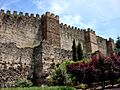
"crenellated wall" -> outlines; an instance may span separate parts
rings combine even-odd
[[[59,20],[59,16],[56,15],[56,17],[53,13],[47,12],[46,13],[42,15],[41,20],[42,27],[41,27],[43,32],[42,37],[43,35],[43,40],[47,40],[49,43],[55,47],[59,47],[60,49],[60,43],[61,45],[60,41],[61,37],[60,39],[60,33]]]
[[[97,36],[97,40],[98,46],[99,51],[102,51],[100,52],[106,55],[107,55],[107,39],[105,39],[99,36]]]
[[[34,79],[33,81],[36,85],[44,83],[45,79],[50,72],[53,67],[54,69],[54,65],[58,64],[64,61],[64,60],[68,60],[72,59],[72,54],[71,49],[72,51],[73,40],[77,41],[76,42],[76,46],[80,41],[83,51],[86,53],[92,53],[98,50],[100,50],[103,54],[107,54],[113,51],[114,47],[114,41],[111,39],[107,40],[101,37],[97,36],[96,37],[95,31],[89,28],[87,30],[85,29],[79,29],[79,28],[67,25],[68,24],[59,23],[59,16],[49,12],[47,12],[40,17],[37,13],[35,17],[34,14],[30,14],[26,13],[24,15],[21,11],[18,15],[16,11],[15,12],[14,10],[12,14],[9,10],[6,12],[3,11],[5,10],[1,10],[0,13],[0,87],[11,87],[11,82],[15,81],[18,78],[29,78],[33,77]]]
[[[76,27],[71,26],[73,27],[69,26],[68,27],[65,23],[64,26],[62,22],[60,25],[60,29],[61,33],[60,36],[61,34],[60,38],[61,36],[61,48],[67,50],[72,50],[73,40],[77,41],[76,42],[76,46],[78,43],[79,42],[80,42],[83,49],[83,47],[84,43],[83,45],[84,41],[84,32],[78,28]]]
[[[33,47],[38,45],[42,39],[42,34],[41,25],[40,18],[38,14],[35,17],[34,14],[30,14],[30,15],[27,13],[26,12],[24,16],[22,12],[21,11],[18,15],[16,11],[15,10],[12,14],[10,11],[7,11],[5,14],[4,10],[1,10],[0,15],[0,42],[3,43],[8,43],[12,42],[16,43],[16,46],[20,48],[27,47]]]

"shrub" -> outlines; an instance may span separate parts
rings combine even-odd
[[[67,73],[66,66],[70,64],[71,63],[73,63],[73,61],[65,61],[57,67],[55,67],[55,68],[47,78],[49,82],[53,85],[68,85],[73,81],[71,80],[72,78],[71,79],[72,76],[72,75]]]
[[[87,86],[89,85],[85,84],[82,83],[78,85],[77,88],[79,88],[83,90],[84,89],[85,90],[89,87]]]
[[[31,81],[24,78],[21,78],[17,79],[14,83],[16,88],[17,87],[31,87],[33,84]]]

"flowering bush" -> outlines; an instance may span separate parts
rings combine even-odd
[[[115,81],[119,78],[120,78],[120,56],[115,53],[111,54],[111,56],[109,57],[104,57],[104,55],[103,55],[99,52],[96,53],[91,56],[91,60],[88,62],[87,63],[83,62],[78,62],[70,64],[67,66],[67,70],[70,74],[74,74],[72,75],[76,76],[76,84],[79,83],[85,83],[89,85],[89,86],[94,82],[102,82],[102,86],[104,87],[105,83],[105,81],[111,81],[109,82],[113,85]]]

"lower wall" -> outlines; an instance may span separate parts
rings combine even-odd
[[[58,48],[53,48],[53,46],[48,44],[46,41],[43,41],[42,46],[42,56],[43,70],[43,75],[42,73],[43,77],[43,78],[47,78],[45,77],[48,76],[53,68],[54,68],[55,65],[58,64],[62,63],[64,60],[68,60],[72,59],[72,52],[70,51],[65,50]]]
[[[31,79],[34,84],[37,85],[46,83],[46,78],[49,74],[56,64],[60,64],[61,63],[65,60],[73,59],[72,58],[72,52],[70,51],[65,50],[58,48],[53,48],[53,46],[48,44],[46,41],[43,41],[40,45],[33,48],[18,48],[14,43],[10,43],[6,44],[0,43],[0,88],[3,87],[12,87],[13,84],[12,84],[16,79],[21,78]]]
[[[13,82],[14,81],[19,78],[26,78],[31,77],[32,71],[31,67],[32,65],[31,60],[32,62],[32,56],[33,50],[30,48],[17,48],[15,44],[14,43],[10,43],[6,44],[0,43],[0,87],[11,87],[11,86]]]

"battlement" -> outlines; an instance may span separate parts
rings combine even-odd
[[[5,15],[6,13],[6,15],[19,16],[31,17],[32,19],[32,17],[39,18],[40,18],[39,14],[34,15],[32,12],[29,16],[29,13],[27,13],[23,14],[23,12],[19,12],[19,13],[18,15],[17,11],[13,11],[13,12],[12,14],[10,10],[8,10],[5,12],[2,8],[0,11],[0,15]]]
[[[42,18],[46,16],[52,18],[56,20],[59,20],[59,16],[49,12],[46,12],[46,13],[42,15]]]
[[[101,40],[105,40],[106,41],[108,39],[105,39],[102,37],[101,36],[97,36],[97,39]]]
[[[61,23],[60,26],[63,28],[67,29],[68,31],[68,29],[77,30],[81,31],[81,29],[76,27],[65,24]]]
[[[110,38],[106,41],[110,42],[114,42],[115,41],[111,38]]]
[[[94,34],[95,34],[95,30],[94,32],[93,29],[89,28],[88,27],[86,32],[88,32]]]

